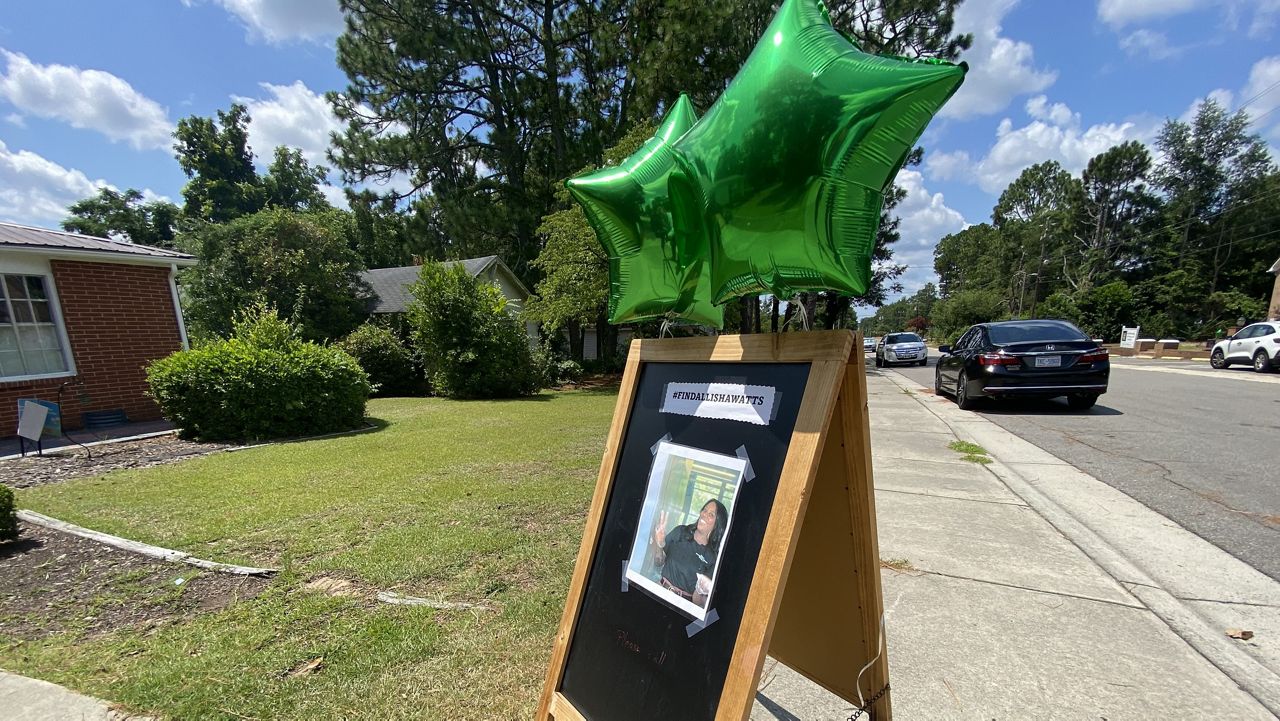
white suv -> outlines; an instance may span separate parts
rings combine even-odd
[[[1225,368],[1234,363],[1250,363],[1257,372],[1264,373],[1276,368],[1280,368],[1280,321],[1268,321],[1247,326],[1232,336],[1216,344],[1212,350],[1210,362],[1213,368],[1218,369]]]
[[[927,365],[927,349],[922,338],[916,334],[904,332],[887,334],[879,340],[875,353],[875,366],[880,367],[900,363],[917,364],[921,366]]]

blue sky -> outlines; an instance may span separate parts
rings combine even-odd
[[[172,155],[170,134],[178,119],[194,114],[209,116],[236,100],[250,106],[250,142],[262,160],[279,144],[301,148],[312,162],[322,162],[329,131],[337,128],[322,93],[345,88],[346,78],[335,65],[333,43],[342,26],[336,3],[325,0],[46,0],[0,18],[0,220],[56,228],[67,205],[105,185],[178,201],[185,179]],[[1026,166],[1051,158],[1077,173],[1094,154],[1129,139],[1151,141],[1164,119],[1184,117],[1206,96],[1246,111],[1274,149],[1280,139],[1280,0],[965,0],[957,17],[957,30],[976,34],[966,84],[925,134],[926,164],[898,176],[910,195],[900,209],[904,222],[896,260],[908,264],[907,293],[932,279],[932,249],[941,236],[987,219],[998,192]]]

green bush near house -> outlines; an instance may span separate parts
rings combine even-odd
[[[14,495],[11,489],[4,485],[0,485],[0,541],[12,540],[18,536],[18,528],[15,513],[15,506]]]
[[[519,397],[536,393],[545,381],[546,372],[536,364],[523,324],[506,308],[506,299],[497,286],[475,280],[460,265],[448,268],[436,262],[423,265],[419,280],[411,287],[415,300],[408,310],[413,341],[426,369],[427,377],[434,392],[441,395],[463,399]]]
[[[232,338],[213,341],[199,348],[175,353],[152,363],[146,371],[151,394],[184,438],[241,441],[320,434],[357,428],[363,423],[365,405],[371,391],[369,378],[356,359],[341,350],[299,340],[296,327],[278,317],[275,310],[257,306],[237,317]]]
[[[381,397],[422,396],[426,390],[425,380],[411,352],[397,334],[384,326],[366,322],[337,344],[339,348],[355,358],[368,375],[374,387],[373,395]]]

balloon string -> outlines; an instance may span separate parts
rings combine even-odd
[[[789,325],[799,320],[802,330],[807,331],[811,330],[808,313],[803,302],[797,297],[788,302],[796,305],[797,312],[784,321],[778,332],[784,332]]]
[[[805,304],[801,301],[797,301],[798,309],[797,315],[800,319],[802,328],[805,332],[811,330],[810,321]]]
[[[880,618],[879,631],[879,635],[876,654],[871,660],[866,663],[858,673],[855,681],[855,685],[858,695],[860,708],[866,707],[866,703],[862,694],[861,680],[864,673],[879,659],[883,652],[885,647],[885,616],[883,611]]]

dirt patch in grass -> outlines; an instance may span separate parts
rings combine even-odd
[[[98,476],[120,469],[141,468],[166,464],[225,450],[234,446],[229,444],[203,443],[179,439],[175,434],[99,445],[87,449],[75,446],[49,451],[43,456],[32,455],[0,462],[0,482],[15,488],[28,488],[79,477]]]
[[[82,538],[21,522],[21,536],[15,541],[0,544],[0,638],[37,639],[68,632],[93,636],[118,629],[148,627],[224,608],[238,600],[258,596],[270,581],[264,579],[201,571],[185,564],[158,561]]]

